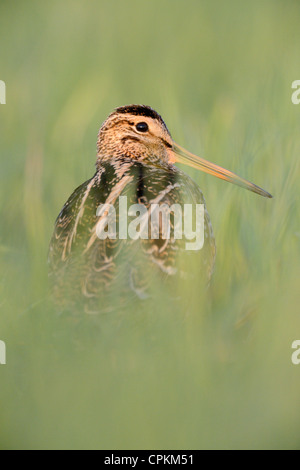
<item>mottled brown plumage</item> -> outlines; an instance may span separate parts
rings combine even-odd
[[[197,166],[207,172],[240,185],[265,196],[270,196],[259,188],[229,172],[194,156],[175,144],[162,118],[148,106],[131,105],[116,109],[103,124],[99,132],[98,141],[98,153],[95,176],[76,189],[64,206],[57,219],[49,253],[50,277],[56,302],[61,310],[82,311],[96,313],[108,310],[111,297],[118,292],[123,300],[131,298],[143,299],[150,295],[156,295],[150,287],[158,281],[166,284],[175,297],[178,282],[184,282],[192,276],[194,285],[209,279],[213,269],[215,254],[215,243],[208,213],[205,207],[205,238],[204,247],[196,252],[185,251],[184,240],[175,240],[173,231],[167,241],[160,235],[158,239],[138,240],[108,239],[100,240],[97,235],[97,228],[102,219],[96,215],[98,206],[107,203],[112,204],[118,212],[119,196],[127,196],[129,205],[138,203],[146,207],[149,213],[151,204],[155,203],[164,204],[168,207],[175,203],[184,204],[205,204],[204,197],[198,186],[184,173],[174,165],[177,154],[179,162],[189,158],[190,166]],[[192,265],[197,268],[191,272],[186,268]],[[184,263],[180,262],[179,255],[183,255]]]

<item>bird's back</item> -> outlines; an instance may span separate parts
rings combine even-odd
[[[189,177],[174,166],[167,170],[160,167],[151,166],[125,159],[119,159],[113,162],[100,165],[94,177],[75,190],[64,206],[56,222],[49,253],[50,277],[55,299],[61,310],[81,311],[83,307],[86,312],[95,313],[109,309],[110,299],[117,294],[124,300],[132,298],[142,299],[156,294],[153,286],[163,282],[172,294],[176,295],[177,283],[191,280],[196,283],[209,280],[213,268],[215,253],[215,243],[208,213],[204,208],[204,247],[197,251],[186,251],[186,240],[174,238],[174,216],[170,215],[171,233],[167,239],[163,237],[161,223],[158,229],[158,237],[152,239],[150,231],[147,239],[120,239],[120,202],[126,199],[127,209],[137,204],[144,207],[144,217],[140,220],[142,224],[149,219],[152,205],[157,204],[167,211],[173,204],[178,204],[182,207],[186,204],[206,204],[199,188]],[[99,212],[99,207],[107,203],[114,208],[116,216],[116,237],[99,238],[99,231],[104,228],[107,214]],[[128,223],[133,219],[128,216]]]

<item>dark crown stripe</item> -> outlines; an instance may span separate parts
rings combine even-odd
[[[128,105],[126,106],[120,107],[115,110],[115,113],[124,114],[130,114],[140,116],[149,117],[157,120],[166,127],[166,126],[161,116],[154,110],[151,107],[143,105]]]

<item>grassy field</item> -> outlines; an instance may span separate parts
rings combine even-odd
[[[0,293],[0,337],[7,345],[7,365],[0,366],[0,448],[196,449],[201,448],[299,448],[300,366],[291,364],[292,342],[300,337],[300,225],[299,199],[300,107],[291,103],[291,83],[299,78],[300,4],[295,1],[239,1],[154,0],[150,2],[73,0],[46,2],[0,2],[0,78],[7,86],[6,105],[0,105]],[[217,246],[217,262],[210,290],[200,293],[196,282],[188,314],[181,305],[171,308],[158,290],[158,302],[141,312],[129,306],[127,315],[86,319],[74,324],[56,316],[49,300],[47,276],[47,252],[55,218],[72,190],[93,174],[96,151],[96,139],[99,126],[114,107],[131,103],[149,104],[163,116],[175,140],[193,152],[230,169],[274,194],[270,201],[194,170],[186,170],[203,190],[214,229]]]

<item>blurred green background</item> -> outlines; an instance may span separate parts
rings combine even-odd
[[[187,0],[113,1],[72,0],[45,2],[32,1],[0,2],[0,79],[7,83],[7,105],[0,105],[0,215],[0,339],[7,343],[7,366],[0,366],[0,448],[198,449],[203,448],[299,448],[300,366],[291,364],[292,340],[300,339],[299,198],[300,106],[291,104],[291,83],[300,78],[300,5],[298,1],[255,0],[251,2]],[[141,312],[129,307],[127,315],[86,319],[78,324],[58,318],[49,300],[47,277],[47,251],[56,216],[73,189],[93,175],[98,128],[114,107],[132,103],[148,104],[162,114],[175,140],[186,148],[237,173],[271,192],[275,197],[270,201],[191,169],[186,170],[204,191],[217,242],[216,268],[210,289],[200,293],[196,283],[190,310],[171,308],[158,291],[156,305]]]

